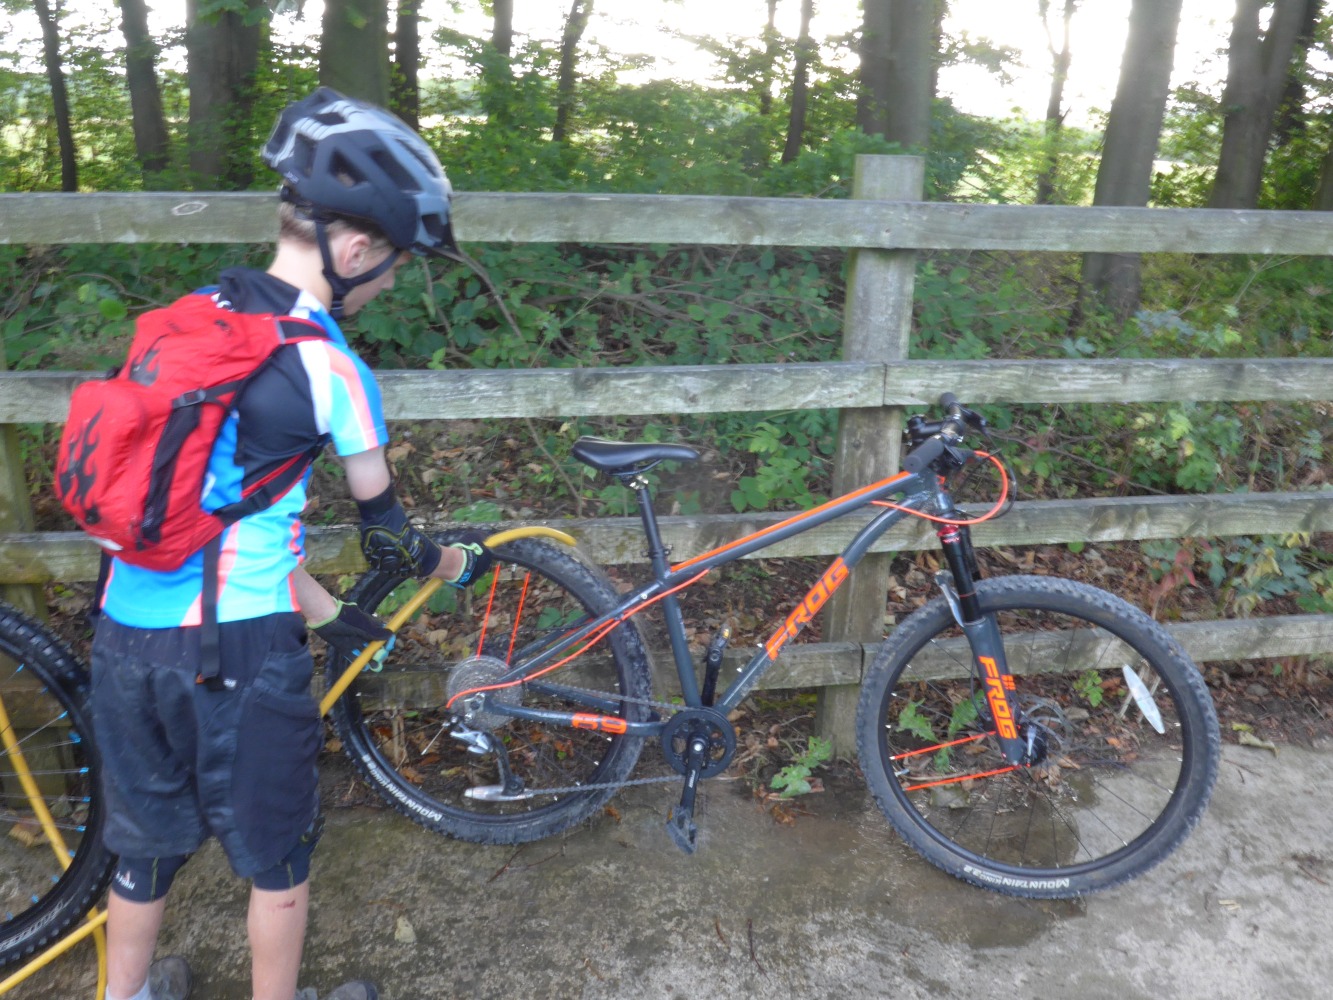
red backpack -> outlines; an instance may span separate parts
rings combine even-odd
[[[262,482],[248,486],[243,500],[210,513],[201,508],[208,462],[221,425],[241,391],[281,344],[328,338],[318,323],[284,316],[231,312],[207,294],[196,293],[139,317],[126,363],[105,377],[76,387],[57,456],[55,488],[61,503],[85,531],[113,555],[128,563],[160,571],[175,569],[240,518],[271,505],[300,479],[319,449],[295,456]]]

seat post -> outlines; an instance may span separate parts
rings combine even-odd
[[[637,473],[631,477],[627,477],[623,480],[626,486],[634,491],[647,544],[646,554],[650,562],[655,579],[662,580],[669,571],[668,556],[670,551],[663,542],[652,502],[651,488],[646,478]]]
[[[699,685],[685,630],[682,611],[675,594],[661,598],[661,605],[684,702],[689,706],[701,706]],[[647,553],[655,580],[662,581],[670,571],[668,560],[669,551],[663,542],[652,502],[651,490],[646,478],[639,474],[622,477],[622,482],[635,492],[641,519],[648,547]]]

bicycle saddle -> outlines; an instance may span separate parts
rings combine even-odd
[[[616,442],[581,436],[572,447],[572,454],[580,461],[603,472],[614,473],[629,470],[637,471],[666,460],[693,462],[698,460],[699,454],[697,450],[689,446],[665,443]]]

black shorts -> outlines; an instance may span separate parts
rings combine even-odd
[[[312,669],[305,624],[298,614],[286,613],[221,625],[221,676],[227,686],[219,691],[197,683],[200,628],[143,629],[124,626],[102,615],[92,649],[93,727],[102,759],[102,786],[108,808],[105,841],[110,851],[138,859],[193,854],[210,834],[218,838],[237,876],[251,877],[278,864],[291,853],[318,814],[317,756],[322,743],[322,723],[310,687]]]

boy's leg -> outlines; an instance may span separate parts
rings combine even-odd
[[[291,1000],[296,994],[297,980],[301,962],[309,899],[309,881],[304,881],[293,888],[275,891],[252,887],[247,926],[252,956],[252,986],[254,1000]]]
[[[108,977],[107,996],[111,1000],[134,997],[141,990],[147,979],[165,909],[165,897],[149,902],[135,902],[126,900],[112,890],[108,897],[107,944]]]

